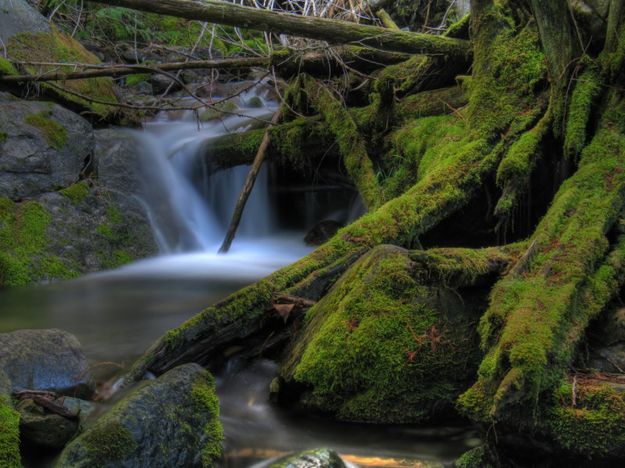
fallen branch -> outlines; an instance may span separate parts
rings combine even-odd
[[[359,44],[386,50],[412,53],[457,56],[467,56],[472,53],[469,41],[405,31],[395,31],[380,27],[324,18],[304,16],[246,7],[224,2],[209,0],[199,3],[186,0],[161,0],[157,2],[150,0],[94,0],[95,2],[124,7],[137,10],[195,20],[205,21],[260,31],[272,32],[278,34],[290,34],[307,38],[321,40],[336,44]]]
[[[238,200],[225,238],[219,252],[222,253],[227,253],[236,234],[236,231],[240,222],[245,205],[254,186],[255,181],[266,155],[270,139],[270,129],[281,119],[282,113],[280,108],[274,115],[269,125],[265,131],[263,138]]]

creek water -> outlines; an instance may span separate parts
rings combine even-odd
[[[264,96],[252,91],[240,95],[238,102],[242,116],[231,116],[215,122],[198,123],[192,114],[178,115],[174,121],[164,114],[135,134],[141,149],[136,156],[142,164],[144,175],[143,199],[161,254],[155,258],[143,260],[113,271],[89,275],[74,281],[0,291],[0,332],[29,328],[60,328],[75,334],[79,339],[98,376],[109,376],[128,365],[165,331],[178,325],[206,306],[296,260],[312,250],[302,242],[305,234],[316,222],[327,219],[347,223],[362,214],[362,205],[352,189],[320,184],[313,188],[284,185],[269,164],[261,170],[231,250],[227,255],[216,254],[248,170],[245,166],[216,172],[202,156],[209,139],[234,131],[242,131],[275,111],[275,106]],[[364,466],[416,466],[419,460],[449,462],[479,442],[474,431],[468,427],[378,426],[341,424],[279,408],[268,401],[269,383],[276,373],[276,362],[260,361],[250,364],[231,362],[217,379],[226,439],[225,467],[264,466],[269,460],[292,451],[320,447],[334,448],[354,464]],[[28,463],[33,466],[44,466],[48,463],[35,456]]]

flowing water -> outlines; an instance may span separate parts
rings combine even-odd
[[[26,328],[60,328],[75,334],[79,339],[98,376],[109,376],[126,366],[167,330],[176,326],[204,307],[302,257],[312,249],[303,243],[304,234],[317,222],[328,218],[345,223],[362,214],[362,204],[352,190],[335,186],[297,187],[281,182],[270,165],[263,166],[245,210],[231,250],[227,255],[216,254],[248,170],[245,165],[218,172],[201,156],[210,139],[228,132],[244,130],[261,119],[268,119],[276,108],[266,99],[262,107],[245,107],[253,98],[265,98],[252,91],[241,95],[239,102],[246,117],[231,116],[219,121],[199,124],[192,114],[179,116],[174,120],[162,115],[135,135],[141,149],[136,156],[142,164],[144,176],[144,202],[162,255],[134,263],[115,271],[90,275],[75,281],[0,292],[0,332]],[[368,426],[340,424],[280,409],[268,402],[268,386],[276,371],[276,363],[260,361],[247,366],[233,361],[217,379],[226,439],[225,467],[263,466],[270,459],[292,451],[318,447],[336,448],[346,459],[362,466],[412,466],[419,460],[449,462],[479,442],[473,430],[465,427]],[[33,466],[46,465],[35,456]]]

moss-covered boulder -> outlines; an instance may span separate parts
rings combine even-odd
[[[179,467],[196,466],[213,467],[221,454],[223,434],[219,416],[219,406],[213,376],[196,364],[187,364],[173,369],[155,380],[143,383],[110,410],[64,449],[57,463],[57,467],[137,467],[150,466]]]
[[[0,94],[0,129],[2,136],[0,140],[0,196],[18,200],[28,197],[32,197],[70,185],[77,181],[85,162],[93,151],[94,141],[92,128],[84,118],[58,105],[47,102],[27,101],[15,99],[5,94]]]
[[[45,390],[54,391],[66,394],[90,395],[92,391],[88,362],[82,351],[80,343],[72,334],[59,330],[52,329],[48,330],[21,330],[9,333],[0,333],[0,371],[3,371],[11,382],[11,391],[16,392],[22,390]]]
[[[344,468],[346,466],[340,457],[334,450],[324,449],[312,449],[282,458],[269,465],[270,468]]]
[[[371,251],[350,268],[323,299],[309,310],[303,332],[291,350],[282,373],[290,388],[305,387],[301,400],[304,405],[333,415],[344,420],[375,422],[409,422],[422,420],[435,414],[447,413],[475,371],[478,358],[475,323],[483,304],[479,287],[463,288],[462,300],[456,288],[468,285],[450,273],[440,273],[457,261],[467,277],[479,277],[480,264],[487,256],[464,257],[462,252],[441,251],[423,256],[394,246],[380,246]]]

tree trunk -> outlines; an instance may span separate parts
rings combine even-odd
[[[470,45],[467,41],[445,37],[402,31],[394,31],[380,27],[330,19],[296,15],[240,6],[229,3],[210,0],[198,3],[187,0],[161,0],[157,2],[150,0],[95,0],[96,2],[160,14],[233,26],[252,30],[272,32],[278,34],[287,34],[325,41],[335,44],[357,43],[363,45],[391,51],[424,54],[439,54],[457,57],[465,57],[471,54]]]

